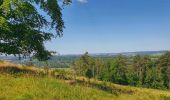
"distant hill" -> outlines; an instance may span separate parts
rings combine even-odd
[[[98,56],[114,56],[122,54],[121,55],[129,56],[142,55],[160,55],[166,52],[168,52],[168,50],[163,50],[165,51],[142,51],[132,52],[128,52],[114,53],[103,53],[93,54],[91,55]]]
[[[112,56],[121,55],[119,54],[127,56],[143,55],[160,55],[170,50],[163,50],[161,51],[143,51],[131,52],[127,52],[113,53],[94,53],[89,55],[96,56],[96,57],[99,56]],[[63,59],[64,58],[69,58],[67,59],[72,58],[76,58],[82,55],[83,54],[69,54],[67,55],[56,55],[52,57],[52,59],[59,58]],[[18,60],[18,58],[13,56],[0,56],[0,59],[5,60],[10,60],[15,61],[13,60]]]
[[[73,62],[73,61],[77,59],[82,55],[80,54],[71,54],[69,55],[56,55],[52,57],[52,58],[48,60],[48,64],[49,67],[53,67],[58,68],[58,67],[63,68],[69,67]],[[91,56],[103,58],[109,58],[114,57],[121,54],[122,55],[128,56],[143,55],[161,55],[166,52],[168,51],[166,50],[164,51],[144,51],[134,52],[130,52],[114,53],[102,53],[90,54]],[[11,56],[0,56],[0,60],[6,60],[11,61],[17,63],[23,63],[25,64],[29,62],[29,60],[27,59],[22,59],[20,62],[17,57]],[[47,66],[47,64],[45,62],[41,62],[37,60],[33,60],[32,63],[37,66]]]

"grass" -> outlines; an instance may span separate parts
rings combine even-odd
[[[78,77],[76,78],[77,80],[76,84],[68,84],[65,80],[59,79],[53,77],[41,76],[37,76],[28,74],[24,74],[16,76],[15,74],[7,73],[1,73],[0,76],[0,100],[170,100],[170,91],[159,90],[153,89],[140,88],[128,86],[124,86],[105,82],[93,80],[91,80],[89,84],[88,80],[81,78],[83,77]],[[0,61],[0,67],[16,66],[16,67],[20,66],[22,68],[19,69],[23,69],[21,65],[17,65],[5,62]],[[34,69],[38,70],[39,69],[33,67],[27,68],[25,65],[24,69],[31,70]]]
[[[32,66],[27,66],[18,64],[14,64],[9,62],[4,61],[0,61],[0,72],[3,73],[9,73],[14,74],[21,73],[34,74],[34,75],[37,74],[42,74],[46,72],[43,70],[43,69]]]
[[[106,99],[108,100],[112,98],[115,98],[115,96],[106,92],[95,89],[88,87],[83,87],[78,85],[72,86],[71,87],[68,83],[67,85],[63,80],[56,80],[58,79],[43,77],[45,78],[29,77],[18,77],[16,78],[9,75],[10,76],[2,76],[1,74],[0,81],[0,100],[64,100],[62,99],[69,100],[83,100],[81,99],[88,100],[92,100],[98,99],[102,100]]]

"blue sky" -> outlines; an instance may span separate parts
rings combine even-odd
[[[113,52],[111,53],[122,52],[140,51],[163,50],[170,50],[170,0],[73,0],[73,2],[70,6],[66,7],[63,11],[63,18],[65,22],[66,29],[64,29],[64,36],[61,38],[57,38],[45,44],[47,49],[59,52],[61,54],[81,54],[87,51],[90,53],[106,53]]]

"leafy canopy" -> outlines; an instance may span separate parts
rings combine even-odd
[[[48,41],[57,36],[62,36],[63,33],[64,23],[62,19],[61,6],[67,5],[71,3],[71,0],[66,0],[60,1],[56,0],[0,0],[0,53],[8,55],[12,54],[21,56],[22,55],[24,57],[32,55],[36,57],[40,60],[46,60],[50,57],[51,53],[47,50],[46,50],[44,46],[44,42]],[[38,6],[42,11],[43,11],[51,18],[50,20],[37,11]],[[54,33],[50,32],[46,32],[47,29],[54,29],[57,31]],[[58,4],[61,4],[62,1],[62,5]]]

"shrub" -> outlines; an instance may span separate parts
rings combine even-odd
[[[91,78],[93,77],[93,74],[91,69],[87,69],[85,73],[85,76],[90,79]]]

